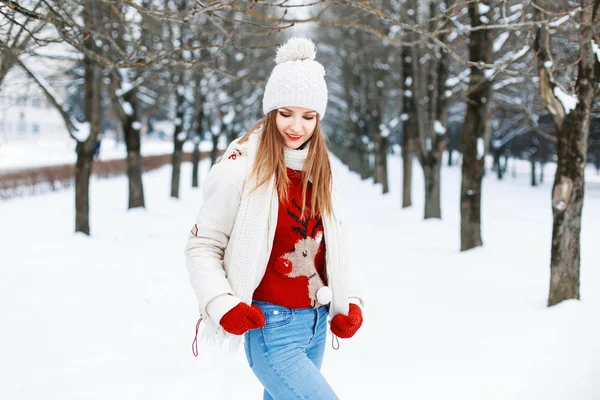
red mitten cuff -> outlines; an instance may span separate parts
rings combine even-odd
[[[265,323],[265,318],[261,309],[254,305],[250,306],[243,302],[241,302],[229,311],[221,318],[220,323],[224,330],[235,335],[241,335],[249,330],[262,327]]]
[[[340,338],[350,338],[355,334],[362,325],[363,319],[361,309],[355,304],[350,303],[348,315],[341,314],[337,314],[331,319],[331,323],[330,325],[332,333]]]

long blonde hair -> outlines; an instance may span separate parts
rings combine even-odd
[[[284,153],[284,141],[277,128],[276,121],[277,110],[273,110],[262,119],[257,122],[239,141],[240,145],[249,139],[251,134],[261,128],[262,132],[251,174],[257,179],[257,188],[267,183],[274,174],[279,199],[283,202],[287,201],[289,182],[286,169]],[[306,194],[310,177],[312,177],[311,210],[311,216],[324,215],[333,215],[333,210],[331,197],[332,183],[332,173],[327,149],[321,129],[318,115],[316,115],[317,121],[312,137],[309,139],[310,145],[307,157],[304,164],[304,170],[302,174],[302,211],[306,205]]]

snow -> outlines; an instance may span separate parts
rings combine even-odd
[[[432,148],[432,141],[430,137],[429,136],[425,138],[426,151],[431,152]]]
[[[592,48],[595,55],[599,63],[600,61],[600,48],[598,44],[592,39]]]
[[[552,218],[549,195],[553,179],[533,189],[527,173],[498,182],[490,172],[484,178],[482,204],[482,234],[485,246],[468,252],[459,252],[460,167],[442,167],[442,220],[423,221],[423,190],[413,190],[413,207],[400,210],[402,165],[400,158],[389,158],[390,195],[381,196],[381,187],[358,177],[333,161],[344,197],[344,213],[347,217],[351,266],[366,302],[364,325],[354,338],[340,341],[340,350],[333,351],[329,336],[322,373],[342,399],[399,398],[403,399],[494,400],[594,400],[600,392],[600,269],[594,268],[600,255],[596,242],[600,234],[600,208],[600,187],[587,185],[581,237],[581,301],[568,301],[547,309]],[[0,202],[0,242],[4,243],[0,271],[0,353],[4,362],[0,364],[2,398],[14,400],[36,399],[211,399],[261,399],[262,388],[247,365],[243,352],[232,355],[226,351],[201,346],[198,359],[190,354],[197,314],[196,303],[184,266],[183,247],[201,201],[201,189],[190,189],[191,169],[187,162],[182,169],[181,201],[169,199],[170,166],[144,175],[147,210],[126,211],[128,182],[124,177],[91,181],[91,238],[73,233],[73,190]],[[413,188],[424,188],[423,177],[414,163]],[[33,241],[32,229],[41,233],[42,239]],[[201,163],[201,176],[205,175],[209,164]]]
[[[458,84],[464,79],[470,75],[470,68],[465,68],[459,75],[449,78],[446,81],[446,86],[450,88],[454,87]]]
[[[504,80],[494,84],[492,87],[494,91],[498,90],[506,86],[518,83],[526,82],[524,77],[511,77]]]
[[[480,160],[485,156],[485,143],[483,138],[479,137],[477,139],[477,159]]]
[[[129,116],[133,115],[134,112],[131,103],[130,103],[126,101],[121,101],[121,104],[125,113]]]
[[[446,129],[439,120],[436,120],[434,123],[434,130],[436,134],[441,135],[445,134],[446,133]]]
[[[83,60],[85,54],[81,53],[69,51],[50,50],[42,47],[37,49],[32,50],[32,53],[40,56],[45,57],[60,59],[78,61]]]
[[[543,66],[548,69],[552,67],[553,65],[552,61],[548,61],[550,60],[543,62]]]
[[[554,94],[561,103],[567,115],[576,108],[579,101],[575,95],[570,95],[563,91],[559,86],[555,86],[553,90]]]
[[[408,114],[406,113],[402,113],[400,117],[400,118],[402,121],[406,121],[410,118]]]
[[[507,55],[507,59],[508,57],[512,58],[512,61],[516,61],[517,60],[526,54],[530,50],[530,46],[529,45],[525,45],[521,50],[514,55],[513,56],[511,51]]]
[[[76,122],[74,125],[77,130],[73,132],[74,135],[78,141],[82,142],[86,141],[89,137],[91,133],[91,124],[87,121],[82,123]]]
[[[503,46],[510,35],[510,32],[503,32],[494,40],[493,47],[493,52],[498,52]]]
[[[23,169],[65,164],[74,164],[76,160],[75,141],[65,132],[64,139],[46,139],[42,138],[27,142],[19,141],[0,143],[0,172],[5,172]],[[173,142],[171,137],[160,139],[153,137],[142,136],[141,154],[145,156],[168,154],[173,154]],[[103,137],[101,144],[99,160],[108,160],[125,158],[127,153],[124,141],[117,142],[111,137]],[[201,145],[201,151],[209,151],[213,148],[211,141],[203,141]],[[83,124],[82,128],[86,132],[80,132],[81,140],[88,139],[84,134],[89,135],[89,124]],[[193,149],[193,143],[186,143],[183,150],[190,153]],[[156,123],[154,128],[158,129]]]
[[[507,24],[509,24],[520,19],[522,15],[522,12],[518,12],[504,19],[504,23]],[[515,32],[518,33],[518,32],[519,31]]]
[[[490,8],[491,7],[485,4],[480,2],[479,5],[479,13],[481,14],[485,14],[489,12]]]
[[[548,26],[553,28],[557,27],[561,25],[569,19],[570,19],[571,15],[572,14],[567,14],[557,20],[548,23]]]
[[[380,135],[381,137],[385,138],[389,137],[390,131],[390,129],[385,124],[381,124],[379,125]]]
[[[409,98],[413,96],[413,92],[410,90],[405,90],[404,93],[405,96]]]
[[[142,123],[139,121],[134,121],[132,125],[132,127],[136,130],[141,130],[142,126]]]
[[[412,78],[411,76],[407,76],[405,80],[405,87],[410,87],[412,84]]]

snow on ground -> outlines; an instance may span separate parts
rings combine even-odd
[[[383,196],[370,181],[363,182],[337,164],[344,193],[354,274],[366,301],[365,324],[353,339],[341,340],[338,352],[328,345],[323,372],[341,399],[499,399],[590,400],[600,398],[600,271],[598,267],[600,226],[600,187],[589,183],[583,212],[581,301],[568,301],[549,309],[545,306],[548,288],[551,227],[550,178],[541,187],[530,188],[527,174],[499,182],[489,173],[485,180],[483,198],[483,248],[459,253],[459,205],[460,167],[443,168],[443,221],[423,221],[423,179],[417,164],[414,171],[414,206],[400,210],[400,159],[390,159],[391,194]],[[261,399],[261,387],[247,366],[243,352],[233,355],[224,350],[201,347],[197,360],[190,352],[197,314],[194,296],[187,279],[182,248],[200,203],[200,191],[188,188],[191,172],[189,164],[184,165],[181,201],[169,199],[169,166],[144,175],[147,211],[126,211],[127,180],[123,177],[91,182],[91,237],[73,233],[73,190],[0,202],[2,257],[0,273],[0,395],[1,399]],[[203,174],[209,165],[202,163]]]
[[[17,140],[4,143],[0,143],[0,172],[54,165],[67,164],[74,164],[76,160],[75,141],[65,136],[65,139],[49,138],[38,138],[34,140]],[[173,153],[173,139],[161,139],[149,137],[143,137],[141,150],[144,156],[168,154]],[[116,142],[113,138],[106,138],[102,139],[99,160],[121,159],[126,157],[126,147],[123,141]],[[210,151],[213,147],[209,141],[201,142],[201,151]],[[184,151],[189,152],[193,150],[193,143],[189,140],[184,147]]]

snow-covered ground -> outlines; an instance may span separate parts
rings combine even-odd
[[[550,191],[552,178],[538,188],[530,188],[527,173],[499,182],[489,173],[483,184],[483,248],[459,253],[459,167],[443,169],[443,221],[423,221],[423,180],[419,167],[415,164],[413,208],[400,210],[400,159],[390,159],[391,194],[382,196],[378,186],[365,182],[338,165],[348,219],[352,266],[366,301],[364,326],[353,339],[341,340],[337,352],[328,345],[323,372],[341,399],[405,399],[592,400],[600,398],[600,245],[600,187],[589,183],[583,212],[581,301],[569,301],[547,309],[551,228]],[[5,399],[260,399],[263,391],[246,363],[243,352],[233,355],[224,350],[201,347],[199,358],[192,357],[191,348],[197,314],[194,296],[188,283],[183,254],[184,243],[200,203],[200,190],[189,189],[190,165],[185,164],[181,200],[169,199],[170,167],[145,174],[147,210],[126,212],[127,180],[123,177],[91,182],[91,237],[73,233],[73,190],[0,202],[2,256],[0,269],[0,398]],[[203,174],[209,165],[202,163]]]
[[[0,173],[15,170],[62,164],[74,164],[76,160],[76,142],[65,134],[65,138],[61,139],[53,138],[38,138],[34,140],[18,140],[0,143]],[[149,137],[143,137],[141,151],[144,156],[167,154],[171,154],[173,150],[173,139],[161,139]],[[125,144],[122,140],[118,142],[111,138],[104,138],[101,144],[99,160],[125,159],[127,153]],[[211,142],[205,141],[200,146],[201,151],[209,151],[213,148]],[[184,151],[189,152],[193,151],[193,143],[189,140],[184,146]]]

